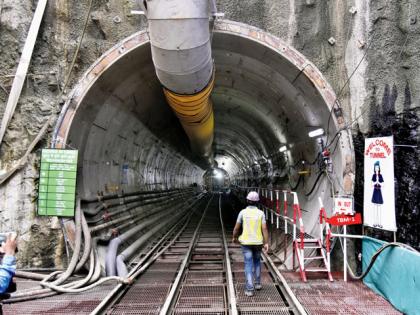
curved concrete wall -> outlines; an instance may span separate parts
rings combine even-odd
[[[319,212],[317,197],[322,196],[327,207],[331,204],[331,189],[336,193],[352,193],[353,155],[351,140],[347,131],[343,131],[334,146],[333,161],[334,165],[331,182],[324,178],[309,197],[304,196],[310,189],[317,175],[317,165],[310,165],[319,151],[316,141],[308,137],[308,131],[318,127],[329,128],[330,140],[344,122],[338,121],[333,114],[329,120],[331,108],[336,100],[334,92],[313,64],[279,39],[260,30],[243,24],[226,21],[216,23],[213,41],[213,53],[217,67],[213,97],[216,123],[214,150],[219,167],[225,169],[233,183],[248,186],[258,185],[284,187],[295,185],[300,168],[311,168],[311,173],[298,188],[308,232],[314,227]],[[106,53],[86,74],[74,91],[73,96],[64,109],[55,133],[57,147],[63,142],[80,149],[80,192],[82,197],[91,195],[115,185],[134,190],[147,185],[154,187],[178,187],[201,181],[202,170],[188,151],[188,142],[174,116],[165,103],[159,88],[159,83],[154,74],[147,33],[138,33],[127,39]],[[278,149],[283,145],[288,145],[287,159]],[[127,170],[127,164],[131,179],[123,181]],[[290,171],[290,182],[285,174]]]

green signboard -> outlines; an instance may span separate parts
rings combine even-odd
[[[63,216],[70,217],[74,216],[76,186],[77,168],[78,150],[42,149],[38,200],[38,215],[45,216]]]

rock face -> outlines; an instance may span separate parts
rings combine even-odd
[[[419,182],[418,163],[420,80],[420,56],[418,49],[420,42],[419,2],[411,0],[344,1],[286,0],[217,0],[217,6],[226,18],[250,24],[271,32],[295,47],[318,66],[334,88],[343,107],[346,119],[354,132],[357,169],[356,180],[356,205],[362,211],[363,137],[395,134],[395,143],[412,145],[416,148],[398,147],[395,168],[397,205],[398,239],[420,249],[419,228]],[[15,113],[0,149],[0,173],[13,167],[49,117],[59,115],[66,94],[86,69],[104,52],[118,42],[146,25],[144,17],[130,14],[131,10],[139,9],[134,1],[93,1],[91,9],[88,1],[49,0],[25,85]],[[59,221],[52,218],[36,218],[35,206],[39,161],[39,148],[47,145],[51,135],[51,130],[30,157],[26,166],[0,187],[0,227],[1,231],[18,230],[20,235],[19,265],[24,266],[62,266],[64,246]],[[3,114],[9,91],[36,4],[28,0],[19,1],[5,0],[0,2],[0,116]],[[81,36],[84,36],[73,66],[72,61]],[[82,34],[87,14],[90,10],[86,31]],[[69,85],[63,86],[71,69]]]

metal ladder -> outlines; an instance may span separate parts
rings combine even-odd
[[[326,272],[330,281],[333,281],[330,265],[330,244],[331,232],[328,223],[325,221],[326,217],[325,210],[322,203],[322,201],[319,197],[320,207],[320,219],[319,223],[320,229],[320,234],[319,238],[306,238],[302,216],[297,194],[296,192],[290,192],[293,196],[293,269],[295,269],[295,258],[297,261],[302,281],[307,282],[306,272]],[[306,267],[306,264],[313,261],[319,261],[322,266],[318,267]],[[326,229],[326,247],[323,246],[324,240],[324,229]],[[297,222],[299,222],[299,237],[297,237]],[[304,255],[309,253],[304,250],[311,250],[308,256]]]

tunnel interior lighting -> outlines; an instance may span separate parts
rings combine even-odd
[[[213,176],[217,179],[222,179],[224,176],[223,172],[218,170],[213,170]]]
[[[308,133],[308,136],[311,138],[317,137],[322,135],[324,134],[324,130],[321,128],[317,129],[316,129]]]
[[[285,152],[287,150],[287,146],[283,145],[285,146],[280,147],[279,152]]]

